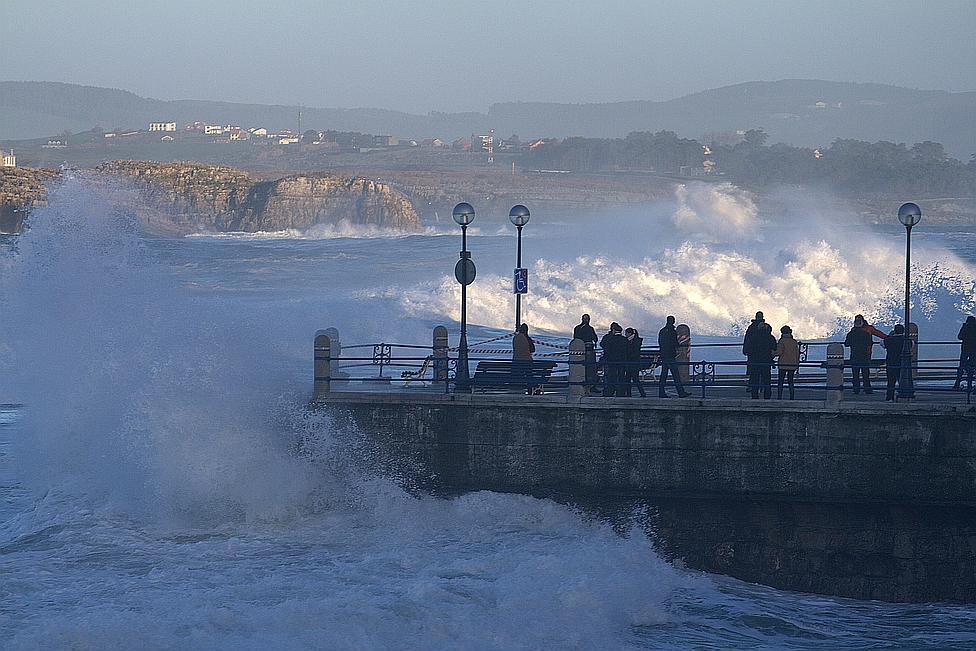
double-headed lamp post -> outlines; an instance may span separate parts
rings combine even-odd
[[[509,219],[517,228],[518,235],[517,254],[517,265],[514,274],[514,291],[516,298],[515,326],[517,331],[521,323],[521,295],[527,292],[527,269],[522,269],[522,249],[521,245],[522,231],[523,226],[528,223],[530,216],[529,210],[523,205],[519,204],[511,208],[509,215]]]
[[[461,202],[454,207],[452,215],[455,222],[462,227],[462,249],[460,253],[460,258],[455,268],[455,277],[461,285],[461,325],[456,378],[456,383],[466,384],[469,378],[468,355],[468,350],[466,334],[466,287],[474,281],[476,274],[476,268],[466,247],[466,228],[475,219],[475,211],[469,203]]]
[[[905,400],[914,400],[913,375],[911,349],[912,342],[909,337],[910,311],[910,272],[911,232],[912,228],[919,223],[922,215],[919,207],[913,203],[905,203],[898,209],[898,219],[906,228],[906,258],[905,291],[904,340],[901,361],[900,385],[899,390],[900,397]]]

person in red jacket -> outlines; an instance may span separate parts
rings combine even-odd
[[[860,319],[864,325],[860,328],[873,337],[877,337],[883,340],[887,337],[887,334],[867,322],[861,314],[855,316],[855,320]],[[869,358],[871,355],[873,346],[869,346],[868,348]]]

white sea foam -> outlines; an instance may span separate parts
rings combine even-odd
[[[767,321],[776,325],[789,324],[800,339],[817,339],[833,336],[849,328],[853,315],[861,313],[871,322],[890,327],[901,320],[904,291],[904,252],[902,242],[844,226],[845,215],[835,215],[829,229],[822,221],[830,216],[817,215],[807,229],[820,238],[808,236],[804,223],[772,224],[761,221],[749,195],[729,186],[696,185],[677,189],[676,207],[669,217],[630,218],[621,229],[604,228],[605,236],[591,230],[587,244],[595,253],[562,262],[554,259],[559,252],[546,250],[530,267],[530,292],[523,300],[523,318],[535,328],[565,333],[571,330],[583,312],[591,313],[594,323],[604,327],[613,321],[650,330],[673,314],[698,334],[717,336],[740,335],[756,311],[763,311]],[[913,253],[913,318],[927,335],[945,337],[976,304],[976,271],[947,250],[917,247]],[[511,280],[498,275],[484,274],[468,290],[468,321],[498,328],[508,328],[512,309]],[[404,311],[416,316],[433,313],[455,319],[461,291],[452,277],[403,290],[399,300]],[[621,230],[654,252],[644,257],[622,258],[599,252],[618,241]],[[532,242],[537,249],[547,247],[543,237]]]

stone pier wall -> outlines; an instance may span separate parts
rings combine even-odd
[[[348,392],[330,394],[316,404],[353,423],[366,436],[380,446],[414,486],[446,494],[478,490],[525,493],[604,508],[648,507],[649,526],[663,555],[685,565],[786,589],[891,601],[948,601],[976,603],[976,409],[899,404],[827,409],[820,403],[753,403],[710,401],[653,402],[628,399],[583,398],[569,401],[561,396],[435,395]]]

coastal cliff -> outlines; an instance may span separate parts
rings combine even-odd
[[[289,230],[305,230],[319,225],[352,224],[404,230],[420,229],[420,222],[409,200],[386,185],[364,178],[347,179],[328,172],[303,173],[268,181],[256,180],[244,171],[228,167],[185,163],[157,163],[130,161],[117,161],[96,167],[95,172],[104,177],[128,179],[136,191],[138,200],[129,204],[149,232],[160,234],[174,231],[178,234],[205,231],[228,232],[261,232]]]
[[[116,161],[98,166],[91,171],[91,182],[110,189],[111,200],[138,219],[147,234],[157,236],[177,236],[201,232],[269,232],[295,229],[302,231],[321,225],[346,224],[403,230],[418,230],[421,223],[408,198],[386,185],[366,178],[344,178],[329,172],[301,173],[274,180],[255,179],[248,172],[229,167],[187,163],[162,163],[131,161]],[[24,218],[32,208],[45,203],[48,184],[59,176],[60,170],[17,167],[0,171],[0,233],[19,233],[23,228]]]

